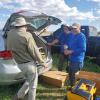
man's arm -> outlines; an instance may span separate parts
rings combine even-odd
[[[52,46],[59,42],[59,41],[60,40],[56,39],[50,43],[47,44],[50,46]]]
[[[30,54],[33,59],[34,60],[38,61],[41,65],[46,66],[44,59],[42,57],[41,53],[40,53],[35,41],[33,37],[29,37],[28,42],[27,46],[28,44],[28,50]]]

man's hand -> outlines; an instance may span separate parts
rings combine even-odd
[[[51,50],[52,44],[51,43],[47,43],[47,47]]]
[[[52,46],[52,43],[47,43],[48,46]]]
[[[43,63],[43,67],[47,68],[48,67],[47,63]]]
[[[59,42],[59,41],[60,40],[56,39],[54,40],[50,43],[47,43],[48,46],[52,46]]]
[[[73,53],[73,51],[71,50],[66,50],[68,49],[64,50],[64,54],[67,56]]]

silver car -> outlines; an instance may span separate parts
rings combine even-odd
[[[12,14],[7,21],[3,29],[4,35],[3,34],[4,38],[4,41],[6,41],[7,34],[9,30],[13,28],[13,26],[11,26],[11,24],[17,17],[21,17],[20,16],[25,18],[27,22],[28,24],[29,22],[28,31],[30,31],[32,33],[33,37],[35,40],[39,50],[42,55],[43,59],[45,59],[45,60],[48,65],[47,69],[42,66],[37,62],[38,70],[39,75],[51,69],[52,67],[52,58],[50,52],[50,51],[47,46],[47,42],[39,35],[42,33],[43,33],[45,28],[52,24],[58,25],[56,24],[62,23],[60,22],[62,21],[57,18],[50,16],[46,15],[46,14],[31,10],[32,11],[20,11]],[[21,71],[18,67],[18,65],[14,59],[12,55],[11,51],[9,51],[3,50],[5,51],[0,51],[0,84],[11,84],[16,83],[20,81],[23,81],[25,79],[24,76]]]

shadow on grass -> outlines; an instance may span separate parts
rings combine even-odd
[[[63,100],[63,99],[65,95],[59,96],[55,95],[55,96],[46,95],[48,96],[39,95],[41,96],[37,96],[37,100]]]
[[[19,88],[21,87],[22,83],[17,83],[19,84],[7,85],[0,85],[0,100],[11,100],[12,96],[16,94]]]

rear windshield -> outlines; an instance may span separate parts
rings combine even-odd
[[[41,27],[48,22],[47,21],[47,20],[43,18],[35,18],[37,19],[33,19],[31,22],[31,25],[36,29],[40,28]]]

